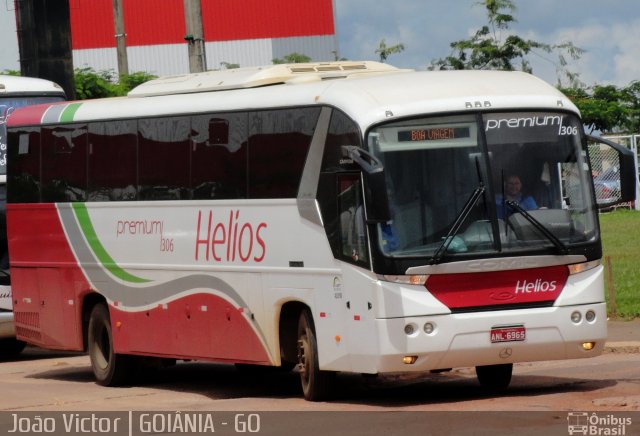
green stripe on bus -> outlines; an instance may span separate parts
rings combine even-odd
[[[72,206],[82,230],[89,245],[101,264],[112,274],[124,281],[134,283],[146,283],[152,281],[135,276],[129,273],[116,264],[99,240],[96,233],[90,218],[85,203],[73,203]]]
[[[60,116],[60,122],[70,122],[74,120],[74,116],[78,109],[82,103],[72,103],[68,105],[67,105],[65,109],[63,111]]]

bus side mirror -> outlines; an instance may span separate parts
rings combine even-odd
[[[587,136],[588,140],[594,144],[589,146],[589,157],[592,169],[597,167],[599,171],[594,171],[593,180],[596,201],[599,208],[606,208],[623,203],[631,202],[636,200],[637,172],[634,155],[632,151],[617,143],[599,137]]]
[[[387,188],[385,171],[382,162],[370,153],[360,147],[347,145],[342,147],[342,152],[344,157],[351,159],[361,167],[363,171],[365,181],[364,185],[365,189],[365,206],[367,223],[385,223],[391,220],[391,216]]]

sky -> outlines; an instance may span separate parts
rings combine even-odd
[[[513,14],[517,20],[510,31],[524,38],[552,44],[569,41],[586,51],[578,62],[571,62],[570,69],[580,74],[580,78],[586,85],[601,84],[627,85],[634,80],[640,80],[640,2],[636,0],[513,0],[517,8]],[[487,22],[486,10],[478,5],[478,0],[395,0],[388,2],[375,2],[371,0],[335,0],[340,55],[348,59],[375,58],[375,50],[383,38],[388,46],[403,43],[406,47],[403,53],[389,56],[387,62],[398,67],[424,69],[434,60],[449,56],[451,42],[468,38]],[[533,73],[553,84],[557,81],[556,69],[557,56],[544,54],[544,56],[531,56]]]
[[[377,60],[375,50],[383,38],[388,46],[403,43],[406,47],[404,52],[390,56],[387,63],[404,68],[425,69],[432,60],[445,57],[451,53],[450,42],[466,39],[487,22],[485,9],[477,5],[478,0],[395,0],[384,2],[369,0],[334,0],[337,32],[340,56],[352,60]],[[552,44],[569,41],[586,51],[578,61],[572,61],[569,68],[587,85],[601,84],[628,85],[631,81],[640,80],[640,2],[636,0],[513,0],[517,7],[514,14],[517,20],[510,31],[524,38]],[[0,0],[0,69],[19,69],[13,0]],[[533,73],[553,84],[557,82],[556,66],[558,58],[554,55],[542,54],[531,56]]]

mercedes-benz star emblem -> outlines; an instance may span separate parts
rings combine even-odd
[[[505,348],[500,351],[499,356],[504,359],[511,357],[512,353],[513,352],[511,348]]]

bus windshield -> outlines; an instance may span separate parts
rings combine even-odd
[[[384,164],[392,220],[378,225],[377,245],[387,257],[431,257],[434,264],[443,257],[484,255],[502,252],[543,251],[548,250],[563,254],[574,245],[593,241],[597,238],[596,211],[591,190],[589,169],[582,139],[582,128],[577,116],[565,113],[519,112],[420,118],[385,124],[373,128],[368,135],[368,147]]]

